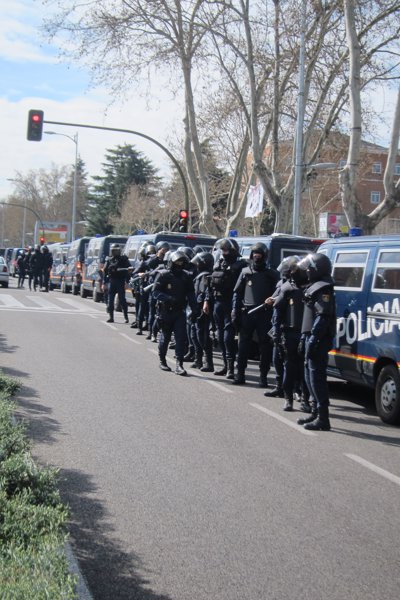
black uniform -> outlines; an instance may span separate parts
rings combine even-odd
[[[282,351],[284,368],[282,386],[286,402],[283,410],[292,410],[293,402],[293,394],[295,390],[302,386],[304,370],[302,357],[298,354],[298,347],[300,342],[303,316],[303,292],[292,280],[286,280],[280,285],[279,292],[275,300],[274,307],[273,329],[274,333],[274,341],[277,346]]]
[[[49,284],[50,274],[53,263],[53,257],[51,253],[48,249],[47,246],[43,246],[42,250],[43,254],[42,275],[42,279],[43,291],[49,292]]]
[[[129,260],[126,255],[119,255],[115,256],[107,257],[104,269],[104,282],[109,284],[108,287],[108,305],[107,310],[109,314],[109,322],[112,322],[114,317],[114,306],[115,296],[118,295],[120,305],[124,315],[125,322],[128,322],[128,308],[125,295],[125,286],[130,268],[131,268]]]
[[[174,333],[176,346],[175,350],[177,362],[175,372],[180,375],[186,375],[183,364],[186,342],[186,306],[188,302],[192,310],[193,317],[195,317],[197,309],[192,278],[183,268],[183,263],[187,260],[182,252],[177,251],[172,254],[168,268],[159,271],[154,282],[153,297],[156,304],[157,319],[161,332],[159,343],[159,349],[160,367],[164,370],[170,370],[166,362],[166,356],[172,333]]]
[[[211,272],[203,271],[196,276],[194,280],[194,290],[197,306],[197,311],[198,315],[196,319],[192,320],[192,337],[195,348],[195,363],[191,366],[199,368],[201,371],[210,372],[214,370],[213,360],[212,341],[210,334],[211,315],[203,312],[203,305],[208,293]],[[203,359],[205,355],[205,362],[203,365]]]
[[[249,315],[252,309],[260,305],[274,293],[279,277],[277,271],[268,267],[263,259],[257,266],[254,262],[242,270],[235,287],[233,298],[233,309],[232,316],[238,325],[239,333],[239,344],[238,351],[236,383],[245,383],[245,370],[247,366],[248,352],[255,331],[257,333],[260,356],[259,368],[260,372],[260,386],[267,386],[267,374],[270,367],[272,356],[272,343],[268,333],[271,328],[272,307],[265,305],[264,309]]]

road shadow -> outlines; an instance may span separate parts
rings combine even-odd
[[[7,339],[7,338],[4,334],[0,333],[0,352],[8,353],[12,353],[16,352],[19,348],[19,346],[12,345],[8,344]]]
[[[137,554],[125,552],[114,536],[114,529],[108,520],[110,516],[96,495],[98,491],[90,476],[78,470],[61,470],[60,475],[59,487],[63,499],[70,507],[72,514],[70,528],[72,545],[81,570],[87,582],[89,589],[95,600],[171,600],[170,596],[158,594],[149,589],[149,580],[145,578],[146,568]]]

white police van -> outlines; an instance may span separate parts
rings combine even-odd
[[[335,285],[337,312],[337,326],[335,344],[330,354],[328,371],[329,375],[355,383],[363,384],[375,389],[375,401],[378,414],[383,421],[390,424],[400,424],[400,235],[386,235],[384,236],[365,236],[331,239],[322,244],[318,251],[328,255],[332,263]]]

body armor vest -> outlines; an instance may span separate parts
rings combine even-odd
[[[333,296],[334,292],[333,287],[333,283],[330,281],[317,281],[308,286],[304,292],[304,302],[305,302],[303,318],[301,332],[307,334],[311,332],[315,318],[321,313],[316,311],[315,302],[312,298],[314,294],[321,292],[325,287],[328,294],[328,292]],[[335,318],[335,311],[333,310],[331,315],[333,320],[333,334],[334,336]]]
[[[276,284],[276,278],[268,268],[261,270],[254,271],[251,267],[246,267],[242,272],[242,276],[245,282],[244,294],[243,299],[244,306],[257,306],[263,303],[265,299],[271,296],[275,290]]]

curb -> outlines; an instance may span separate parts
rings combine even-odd
[[[65,551],[71,573],[78,578],[76,589],[77,596],[79,600],[94,600],[89,590],[85,579],[81,571],[72,549],[71,543],[66,542],[65,547]]]

